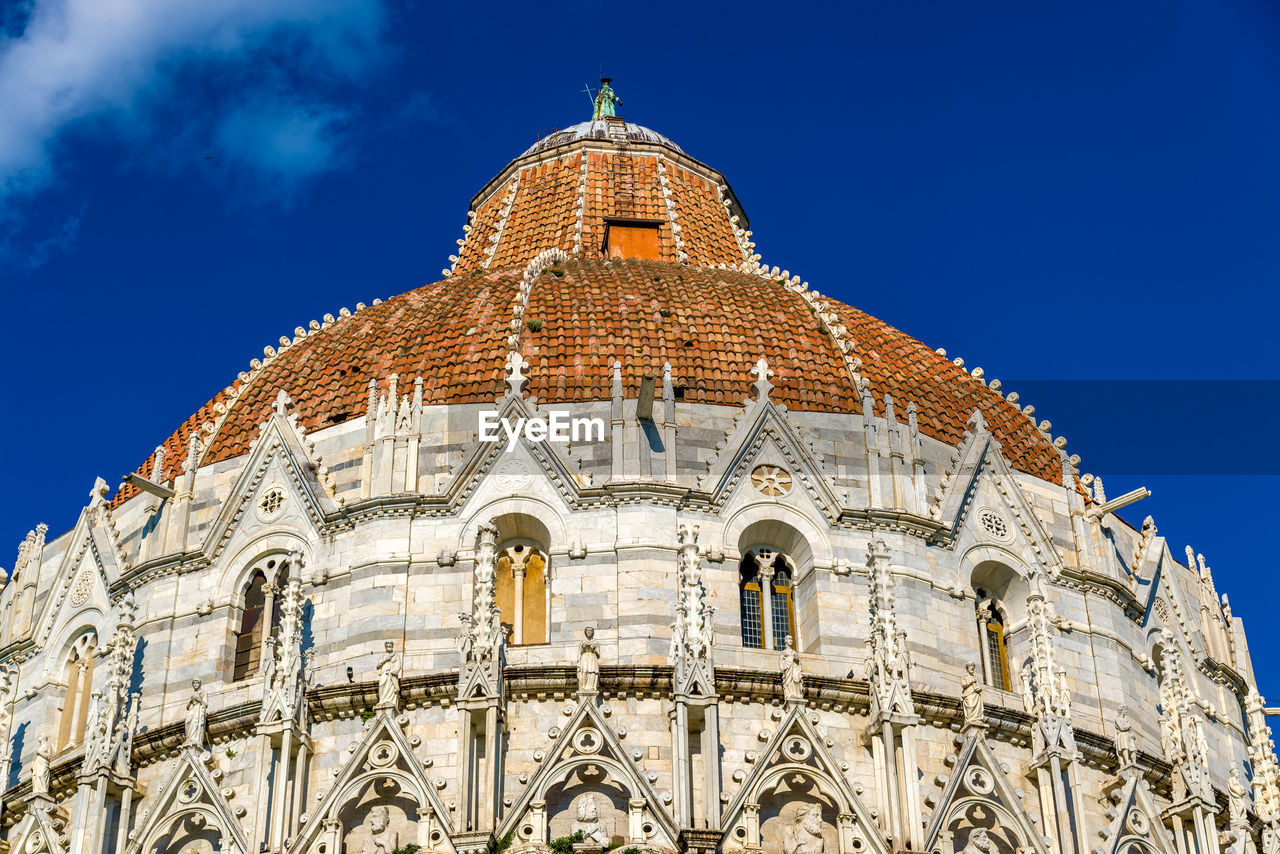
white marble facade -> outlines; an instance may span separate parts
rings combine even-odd
[[[3,596],[3,839],[24,852],[356,852],[546,850],[552,840],[581,833],[577,850],[758,850],[774,854],[884,854],[904,850],[972,854],[1213,854],[1277,849],[1280,809],[1275,761],[1241,626],[1217,594],[1208,568],[1178,562],[1152,526],[1136,532],[1072,480],[1066,488],[1011,470],[977,418],[959,450],[916,435],[920,465],[905,469],[868,449],[866,437],[897,426],[859,416],[784,412],[763,387],[746,409],[680,404],[674,412],[684,445],[674,481],[640,474],[637,430],[610,430],[601,449],[520,442],[510,453],[457,434],[468,413],[417,412],[414,424],[417,478],[408,490],[379,492],[374,462],[359,420],[303,436],[283,396],[247,456],[187,472],[168,496],[143,494],[113,509],[100,482],[74,530],[51,539],[42,527],[25,540]],[[757,628],[744,630],[740,573],[745,560],[756,570]],[[254,601],[276,632],[239,639]],[[767,607],[780,592],[765,576],[788,575],[792,606]],[[501,407],[528,407],[515,382]]]

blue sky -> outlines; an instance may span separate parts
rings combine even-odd
[[[584,84],[610,72],[627,118],[654,127],[727,175],[746,207],[763,257],[1019,389],[1115,495],[1144,483],[1155,495],[1127,512],[1134,522],[1150,512],[1178,555],[1187,542],[1203,552],[1248,628],[1262,690],[1280,700],[1280,641],[1266,631],[1275,604],[1267,534],[1280,504],[1274,418],[1280,406],[1272,341],[1280,257],[1280,12],[1263,2],[915,3],[787,4],[405,3],[388,0],[34,0],[0,5],[0,280],[10,321],[0,344],[0,380],[11,391],[0,433],[10,484],[0,503],[0,561],[10,567],[22,534],[42,520],[56,533],[72,525],[97,474],[114,484],[188,415],[280,336],[326,313],[440,278],[473,192],[543,132],[587,118]]]

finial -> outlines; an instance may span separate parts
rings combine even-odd
[[[757,402],[767,400],[773,387],[769,381],[770,377],[774,376],[774,372],[769,367],[766,359],[762,355],[749,373],[757,378],[754,384]]]

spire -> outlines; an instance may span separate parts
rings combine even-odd
[[[606,117],[616,117],[616,106],[621,106],[622,102],[616,95],[610,86],[611,78],[607,77],[600,77],[601,87],[595,95],[594,102],[593,121]]]

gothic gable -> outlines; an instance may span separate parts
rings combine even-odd
[[[61,808],[47,801],[35,801],[30,804],[24,816],[10,834],[8,850],[25,854],[67,854],[69,841],[68,833],[71,829]]]
[[[183,747],[165,784],[157,798],[140,816],[138,826],[130,835],[130,843],[124,854],[140,854],[154,852],[181,852],[193,847],[196,840],[215,842],[214,849],[229,854],[249,854],[250,848],[238,817],[246,811],[244,806],[232,808],[228,803],[230,790],[220,790],[216,778],[217,771],[210,754],[189,745]]]
[[[722,506],[759,466],[780,469],[796,491],[804,491],[830,522],[836,520],[849,497],[846,491],[837,489],[833,475],[802,430],[791,421],[784,406],[771,402],[766,389],[762,392],[757,380],[757,399],[748,403],[708,464],[707,472],[699,478],[699,487],[709,492],[714,505]],[[759,375],[772,373],[762,361],[753,372]]]
[[[497,834],[500,838],[513,831],[520,843],[545,843],[562,829],[572,832],[571,823],[557,829],[558,817],[573,808],[572,819],[582,812],[587,826],[591,826],[590,811],[596,811],[596,825],[611,838],[622,837],[627,843],[669,848],[677,848],[678,829],[661,804],[647,777],[628,753],[594,701],[581,701],[560,732],[555,734],[538,768],[503,821]]]
[[[762,843],[762,828],[772,822],[778,824],[763,835],[772,838],[781,835],[810,832],[803,829],[807,818],[820,814],[824,824],[834,828],[838,854],[888,854],[890,849],[870,813],[852,789],[804,706],[792,701],[775,732],[760,753],[750,774],[723,814],[722,825],[726,830],[725,848],[759,848]]]
[[[111,582],[127,568],[114,531],[110,526],[109,512],[103,502],[94,502],[82,512],[53,578],[53,582],[44,600],[36,625],[35,643],[42,648],[80,613],[95,611],[95,624],[110,610],[108,590]]]
[[[313,444],[297,424],[297,416],[287,413],[292,404],[284,393],[280,391],[273,414],[261,425],[260,434],[253,444],[245,462],[205,541],[204,550],[209,559],[216,558],[237,533],[243,532],[251,536],[255,527],[293,522],[293,527],[311,531],[319,529],[326,519],[340,510],[341,500],[335,499],[333,480],[315,452]]]
[[[467,503],[486,479],[497,478],[499,490],[511,492],[503,487],[509,481],[527,482],[539,472],[545,473],[561,498],[568,503],[575,503],[585,487],[591,486],[590,473],[580,473],[581,464],[565,444],[548,441],[530,442],[521,431],[511,452],[507,451],[508,437],[500,427],[498,441],[483,441],[478,436],[452,471],[443,491],[450,508],[456,510]],[[536,408],[536,401],[529,401],[521,397],[508,395],[498,401],[497,411],[498,423],[517,424],[520,419],[543,418],[547,415]]]
[[[927,825],[925,850],[951,854],[969,848],[972,841],[976,850],[983,850],[984,841],[990,844],[990,854],[1011,854],[1033,851],[1037,854],[1049,854],[1048,841],[1022,805],[1019,790],[1015,788],[980,731],[971,731],[969,735],[957,736],[959,747],[948,762],[952,770],[945,779],[941,794],[926,797],[925,803],[935,809]]]
[[[291,850],[305,854],[321,850],[339,851],[348,834],[360,834],[367,817],[364,813],[384,808],[390,822],[387,832],[399,836],[399,846],[417,845],[426,850],[451,853],[449,814],[424,770],[424,764],[414,753],[415,738],[407,737],[403,729],[408,723],[407,717],[382,708],[366,725],[360,740],[348,749],[348,756],[332,783],[319,794],[319,805],[313,810]]]
[[[1104,843],[1095,848],[1093,854],[1118,854],[1122,851],[1149,854],[1177,854],[1173,840],[1161,821],[1161,812],[1155,803],[1146,782],[1137,774],[1131,774],[1119,789],[1111,794],[1112,806],[1106,813],[1113,818],[1109,826],[1100,831]]]
[[[944,526],[943,537],[953,543],[969,531],[978,541],[995,539],[1024,546],[1032,555],[1032,564],[1046,567],[1052,577],[1056,577],[1063,567],[1061,555],[1023,491],[999,444],[987,429],[980,411],[975,410],[970,419],[970,427],[937,488],[929,514]]]

